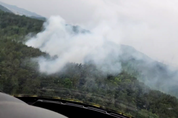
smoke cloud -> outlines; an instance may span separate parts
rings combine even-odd
[[[92,61],[92,63],[96,64],[98,68],[105,72],[112,73],[118,73],[121,69],[120,63],[118,62],[117,62],[119,54],[120,54],[119,46],[117,47],[110,39],[110,35],[114,35],[113,34],[111,27],[107,26],[103,27],[103,24],[100,25],[96,27],[92,31],[87,31],[76,26],[76,27],[69,25],[66,24],[65,20],[58,16],[52,16],[44,25],[45,30],[41,32],[37,34],[37,35],[26,42],[26,45],[31,46],[35,48],[39,48],[42,51],[47,53],[52,57],[56,56],[58,58],[51,60],[52,59],[47,59],[44,57],[40,57],[37,59],[39,63],[40,69],[40,71],[48,74],[52,74],[57,72],[61,70],[66,64],[71,62],[74,63],[88,63]]]
[[[154,59],[163,62],[167,64],[178,65],[177,61],[177,41],[178,33],[177,35],[178,27],[174,24],[178,24],[178,10],[177,8],[178,2],[174,0],[167,1],[167,0],[159,1],[161,0],[152,0],[146,1],[138,0],[134,1],[124,0],[116,0],[106,1],[108,0],[87,1],[75,0],[75,5],[77,8],[81,8],[81,10],[77,10],[78,14],[69,11],[75,11],[76,9],[72,6],[70,7],[75,9],[73,10],[66,9],[62,15],[67,21],[72,22],[81,26],[85,29],[90,29],[88,30],[92,32],[89,34],[83,34],[81,33],[76,36],[72,35],[72,29],[65,27],[66,21],[58,16],[49,18],[49,20],[44,25],[45,31],[41,32],[37,36],[30,39],[26,44],[35,48],[39,48],[43,51],[48,52],[51,56],[58,55],[58,61],[49,61],[52,63],[45,65],[46,59],[41,59],[41,70],[45,72],[44,68],[50,66],[52,73],[57,67],[59,71],[62,66],[58,67],[58,65],[62,65],[69,62],[83,63],[86,56],[90,53],[97,55],[96,50],[102,55],[97,58],[101,59],[103,53],[108,51],[110,49],[105,49],[104,45],[109,44],[106,42],[111,42],[114,44],[123,44],[130,45]],[[66,6],[69,3],[60,1],[62,5]],[[85,16],[83,12],[81,17],[80,11],[86,11]],[[81,18],[87,16],[91,16],[86,19]],[[76,22],[77,18],[80,22]],[[75,18],[73,21],[69,20]],[[100,53],[99,50],[104,52]],[[84,7],[79,7],[78,5],[82,6]],[[75,16],[72,14],[76,14]]]
[[[178,74],[176,69],[170,68],[160,63],[153,61],[155,60],[176,66],[178,65],[177,59],[178,47],[177,41],[178,33],[177,34],[178,28],[176,24],[178,24],[178,2],[174,0],[151,0],[147,1],[143,0],[136,0],[132,1],[128,0],[94,0],[89,1],[75,0],[75,4],[77,8],[80,8],[77,4],[79,3],[83,5],[78,13],[74,16],[72,11],[68,8],[62,15],[65,19],[59,16],[51,16],[45,24],[44,22],[44,30],[28,40],[26,43],[27,46],[31,46],[49,54],[54,59],[48,59],[44,57],[39,57],[35,59],[39,62],[40,72],[51,74],[58,72],[68,63],[92,63],[96,65],[98,69],[103,71],[104,73],[111,74],[119,73],[122,69],[121,63],[119,59],[121,56],[122,61],[131,62],[127,69],[132,68],[131,73],[135,73],[132,70],[137,70],[141,75],[137,78],[156,90],[157,89],[168,93],[177,91],[177,78]],[[129,45],[152,58],[151,59],[140,53],[138,53],[133,49],[123,48],[121,44]],[[82,16],[80,15],[80,11],[87,11],[86,14],[82,12]],[[67,25],[69,21],[72,25]],[[78,23],[76,19],[80,19]],[[135,58],[135,62],[131,60]],[[67,1],[64,2],[67,6]],[[72,26],[73,24],[78,26]],[[133,64],[133,67],[129,66]]]
[[[38,4],[43,2],[43,6],[40,7],[40,11],[36,10],[36,12],[44,15],[47,14],[49,15],[52,14],[56,15],[59,14],[65,19],[67,23],[76,24],[80,25],[87,29],[91,29],[105,22],[107,26],[111,25],[117,27],[118,30],[112,29],[112,31],[118,32],[114,34],[116,35],[112,35],[112,40],[118,40],[119,38],[119,43],[127,44],[132,46],[138,50],[146,54],[150,57],[161,62],[175,66],[178,66],[178,61],[177,63],[178,55],[177,57],[178,50],[177,41],[178,33],[177,35],[178,28],[176,24],[178,24],[178,8],[177,10],[178,2],[175,0],[151,0],[147,1],[143,0],[137,0],[133,1],[129,0],[92,0],[88,1],[78,0],[69,1],[57,0],[53,0],[49,1],[45,0],[41,1],[36,1],[37,6],[34,6],[34,2],[30,1],[28,4],[28,8],[35,9],[33,8],[39,9]],[[21,3],[22,5],[27,4],[26,1],[18,0],[20,2],[14,1],[13,2]],[[50,6],[55,6],[47,10],[45,9]],[[101,26],[105,27],[104,25]]]

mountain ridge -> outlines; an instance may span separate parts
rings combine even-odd
[[[147,68],[148,64],[144,65],[145,63],[144,59],[147,58],[141,53],[140,53],[131,47],[125,46],[127,47],[122,46],[123,53],[118,59],[122,60],[123,65],[127,70],[122,72],[118,75],[115,76],[111,75],[106,76],[99,70],[92,65],[80,64],[68,64],[63,72],[49,76],[44,74],[41,74],[37,71],[38,67],[38,63],[30,59],[46,55],[46,53],[42,52],[38,49],[32,48],[27,46],[20,42],[21,40],[25,40],[23,37],[32,32],[36,34],[42,30],[43,21],[39,20],[7,13],[1,12],[0,10],[0,56],[0,90],[6,93],[14,95],[24,94],[25,95],[34,95],[47,97],[51,98],[52,97],[66,99],[74,99],[79,100],[86,104],[92,103],[99,104],[102,108],[107,109],[111,109],[124,114],[131,117],[133,116],[139,118],[166,118],[171,117],[178,118],[178,99],[176,98],[158,91],[149,89],[143,82],[139,82],[134,76],[138,76],[135,74],[127,74],[133,72],[134,66],[137,72],[137,70],[150,69],[156,67],[163,72],[168,71],[162,65],[156,62],[153,62],[154,65]],[[73,30],[77,33],[83,32],[83,30],[78,29],[74,28]],[[134,51],[136,51],[135,53],[139,53],[140,54],[134,54]],[[151,70],[144,70],[149,71]]]
[[[0,6],[0,10],[1,10],[5,12],[12,13],[10,10],[5,7],[1,5]]]
[[[20,15],[20,16],[24,15],[28,17],[42,20],[46,20],[44,19],[46,18],[33,12],[31,12],[25,9],[21,8],[18,7],[14,5],[10,5],[2,2],[0,0],[0,5],[7,9],[12,13],[17,14],[15,15]],[[4,10],[0,8],[0,9],[4,11]]]
[[[178,93],[175,91],[178,91],[178,70],[162,63],[152,59],[144,54],[138,51],[131,47],[132,48],[129,48],[131,46],[127,46],[122,49],[123,50],[123,54],[120,56],[120,60],[122,63],[123,70],[125,70],[135,77],[140,81],[144,83],[148,86],[153,89],[158,90],[165,93],[178,97]],[[129,49],[127,49],[128,47]]]

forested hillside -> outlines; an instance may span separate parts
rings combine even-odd
[[[32,96],[33,95],[71,100],[93,105],[107,109],[111,109],[117,112],[126,114],[128,116],[133,116],[137,118],[178,118],[178,101],[176,98],[151,89],[140,82],[132,75],[128,73],[126,69],[120,73],[116,75],[108,75],[104,74],[95,67],[95,65],[89,64],[82,64],[68,63],[62,71],[52,75],[48,76],[45,74],[40,74],[38,71],[38,64],[30,59],[33,57],[37,57],[42,55],[47,56],[49,55],[43,52],[38,49],[31,48],[23,44],[25,38],[28,33],[36,33],[43,29],[42,28],[43,21],[28,18],[24,16],[18,16],[8,13],[2,12],[1,10],[0,15],[0,90],[7,93],[14,95],[18,95],[20,94]]]
[[[161,91],[177,97],[178,99],[178,80],[177,82],[178,77],[178,73],[177,69],[174,69],[171,67],[162,63],[156,61],[150,58],[138,51],[131,47],[126,46],[122,46],[123,53],[120,58],[120,59],[122,63],[123,70],[125,70],[130,74],[137,78],[139,81],[143,82],[148,86],[153,89]]]
[[[3,12],[8,12],[14,14],[22,16],[23,15],[27,17],[41,20],[43,20],[47,19],[35,13],[29,11],[22,8],[17,7],[17,6],[4,3],[0,1],[0,10],[5,11]]]
[[[13,13],[11,11],[4,7],[5,6],[0,5],[0,10],[5,11],[3,12]]]

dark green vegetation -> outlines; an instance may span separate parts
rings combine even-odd
[[[18,41],[18,42],[25,38],[26,34],[40,31],[41,29],[41,25],[42,27],[43,22],[39,20],[33,19],[28,18],[24,16],[20,16],[9,13],[6,13],[2,11],[0,11],[0,36],[1,40],[5,40]]]
[[[4,7],[5,6],[0,5],[0,10],[5,11],[3,12],[13,13],[11,11]]]
[[[170,67],[159,62],[153,60],[141,53],[132,48],[127,46],[123,46],[122,49],[124,52],[120,58],[120,59],[122,63],[123,70],[127,71],[130,74],[137,78],[138,80],[143,82],[148,86],[153,89],[161,91],[165,93],[169,93],[169,94],[177,97],[178,99],[178,83],[177,81],[178,77],[178,73],[177,69],[174,69]]]
[[[22,8],[20,8],[16,6],[4,3],[0,1],[0,10],[5,11],[3,12],[8,12],[13,14],[24,15],[24,16],[32,18],[42,20],[43,20],[47,19],[35,13],[29,11]]]
[[[48,55],[38,50],[24,45],[23,42],[26,35],[31,32],[36,33],[40,31],[42,27],[43,22],[39,20],[32,19],[22,16],[18,16],[8,13],[0,12],[0,90],[7,93],[14,95],[23,94],[28,95],[32,95],[52,97],[59,97],[62,99],[68,99],[82,102],[88,104],[92,104],[106,109],[110,109],[132,116],[139,118],[178,118],[178,100],[174,97],[162,93],[158,91],[152,90],[137,80],[134,76],[137,71],[132,71],[132,74],[128,74],[126,66],[130,66],[125,62],[123,62],[123,66],[125,66],[124,71],[119,74],[115,75],[104,75],[101,71],[97,70],[95,66],[90,64],[83,64],[85,65],[71,63],[67,64],[64,69],[60,72],[53,75],[47,76],[47,75],[38,73],[37,68],[38,68],[38,64],[30,60],[30,58],[39,56],[44,55]]]

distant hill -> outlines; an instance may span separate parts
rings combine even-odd
[[[119,49],[121,48],[122,53],[118,59],[122,64],[124,71],[117,75],[105,75],[92,64],[75,64],[71,63],[67,64],[63,71],[60,72],[53,75],[48,76],[44,74],[40,74],[36,69],[38,68],[38,63],[30,59],[42,56],[48,56],[46,53],[42,52],[38,49],[28,47],[22,43],[26,36],[28,34],[32,32],[35,34],[42,31],[43,21],[13,14],[4,12],[0,10],[0,91],[14,95],[37,96],[41,97],[58,98],[79,102],[80,101],[85,104],[88,104],[106,109],[110,109],[128,116],[133,116],[137,118],[178,118],[178,99],[169,95],[162,93],[158,91],[152,90],[143,83],[139,81],[143,81],[148,84],[147,80],[151,82],[157,77],[158,82],[171,82],[176,83],[173,77],[177,77],[175,71],[171,71],[167,66],[153,60],[140,52],[129,46],[123,45],[120,46],[116,45]],[[86,33],[90,31],[84,30],[77,26],[73,26],[73,29],[76,34],[81,32]],[[137,76],[139,80],[132,76]],[[162,86],[164,84],[157,84]]]
[[[122,62],[122,66],[124,70],[128,72],[130,74],[136,77],[139,81],[143,82],[147,85],[153,89],[159,90],[165,93],[167,93],[175,96],[178,97],[178,70],[169,66],[154,60],[150,58],[144,54],[136,50],[132,47],[124,45],[121,46],[122,53],[120,57],[120,61]]]
[[[10,10],[5,7],[1,5],[0,6],[0,10],[1,10],[5,12],[12,13]]]
[[[13,13],[17,15],[21,15],[20,16],[24,15],[28,17],[35,18],[36,19],[45,20],[45,17],[41,16],[37,14],[26,10],[22,8],[16,7],[18,6],[11,5],[1,2],[0,1],[0,6],[1,4],[0,9],[3,11]]]

